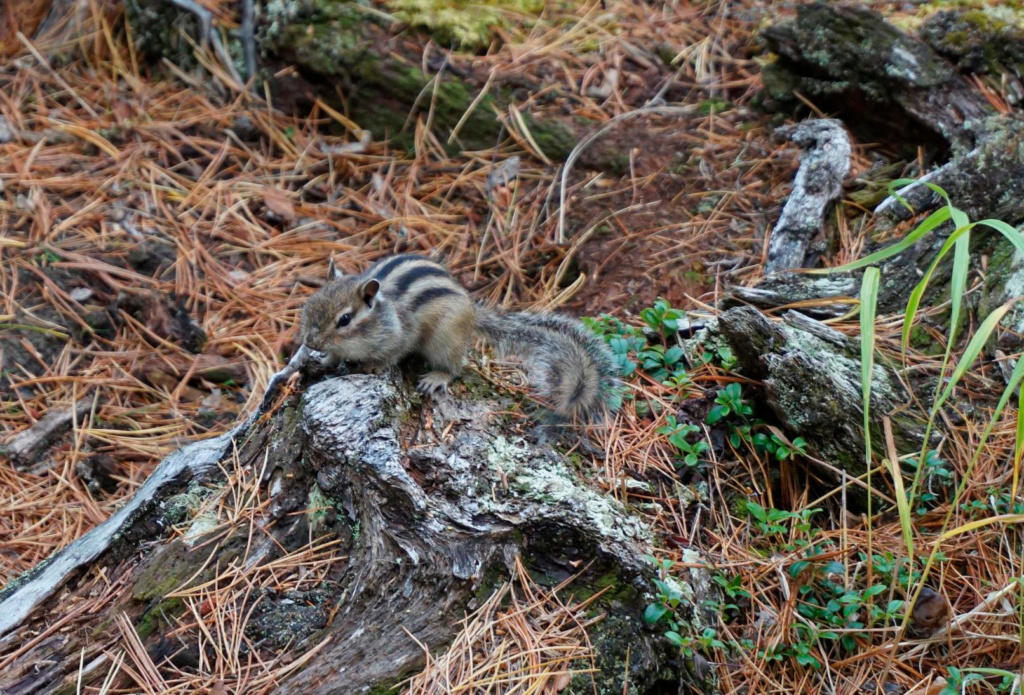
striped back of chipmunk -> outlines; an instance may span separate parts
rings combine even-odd
[[[443,266],[425,257],[412,254],[403,254],[385,258],[366,271],[363,275],[368,279],[373,278],[379,282],[381,294],[396,307],[414,316],[420,315],[433,305],[447,301],[466,301],[469,297],[467,291],[455,280]]]

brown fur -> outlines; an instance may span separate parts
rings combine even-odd
[[[302,318],[302,336],[307,347],[327,354],[334,359],[361,364],[370,369],[388,368],[413,353],[425,357],[432,370],[422,377],[419,388],[428,391],[443,389],[460,373],[474,336],[482,335],[502,351],[523,357],[540,396],[558,418],[593,422],[604,415],[609,394],[616,384],[611,357],[602,340],[589,333],[580,323],[564,316],[524,312],[503,314],[475,305],[466,290],[435,262],[416,256],[395,256],[384,259],[360,275],[346,276],[336,273],[332,262],[327,285],[307,301]]]

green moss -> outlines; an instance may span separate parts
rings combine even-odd
[[[135,623],[135,629],[140,638],[144,639],[156,633],[162,624],[171,625],[174,618],[185,613],[186,608],[184,602],[181,598],[171,598],[163,601],[146,611]]]
[[[205,559],[205,555],[195,553],[180,540],[175,540],[159,549],[147,558],[146,563],[140,572],[132,593],[134,599],[140,601],[148,601],[165,596],[179,587],[192,576]]]
[[[943,9],[930,15],[921,27],[920,33],[923,39],[937,52],[950,59],[963,70],[1000,75],[1008,70],[1019,75],[1024,71],[1024,24],[1020,10],[1013,10],[1006,7],[977,7],[975,8]]]
[[[387,4],[397,18],[413,26],[425,29],[442,45],[456,45],[468,48],[484,48],[490,43],[494,28],[507,26],[511,14],[537,15],[543,8],[543,0],[387,0]]]
[[[401,688],[401,684],[399,683],[388,685],[380,685],[375,687],[368,691],[367,695],[391,695],[400,692]]]
[[[330,514],[331,508],[335,505],[333,501],[325,495],[318,485],[313,484],[310,488],[306,511],[308,524],[315,537],[319,535],[327,528],[329,519],[332,515]]]
[[[503,131],[494,111],[503,111],[513,97],[508,89],[498,88],[479,100],[472,112],[463,120],[478,95],[478,88],[449,73],[435,77],[425,76],[418,66],[399,57],[382,54],[376,44],[379,36],[371,30],[372,18],[356,3],[338,0],[318,0],[313,9],[297,14],[281,9],[273,18],[263,40],[265,46],[298,66],[303,72],[337,78],[346,83],[346,104],[334,102],[335,107],[347,108],[351,118],[379,140],[387,138],[398,148],[411,149],[415,130],[407,127],[407,115],[415,105],[420,115],[430,112],[433,129],[446,137],[461,122],[457,140],[467,149],[480,150],[492,148]],[[542,120],[526,115],[524,119],[532,137],[544,154],[554,161],[564,161],[576,144],[576,138],[568,127],[555,121]],[[436,3],[440,0],[407,0],[411,3]],[[510,0],[515,4],[534,0]]]
[[[524,119],[534,140],[545,156],[554,161],[559,162],[565,161],[571,153],[577,142],[576,137],[568,127],[556,121],[541,121],[529,116]],[[624,171],[628,171],[628,162],[626,167]]]

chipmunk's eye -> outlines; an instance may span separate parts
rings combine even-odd
[[[348,326],[351,320],[351,316],[347,313],[342,315],[338,318],[337,325],[338,328],[342,328]]]

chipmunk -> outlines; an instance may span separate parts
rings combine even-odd
[[[307,348],[325,353],[333,359],[357,363],[374,372],[394,365],[407,356],[419,353],[432,368],[418,381],[421,392],[444,391],[460,373],[474,337],[481,336],[504,354],[514,354],[523,359],[533,385],[542,401],[557,419],[592,424],[601,420],[608,411],[617,382],[612,357],[603,340],[572,319],[563,315],[526,312],[500,313],[475,303],[465,288],[440,264],[418,255],[398,255],[383,259],[359,275],[343,275],[330,260],[327,284],[307,300],[302,313],[302,339]]]

